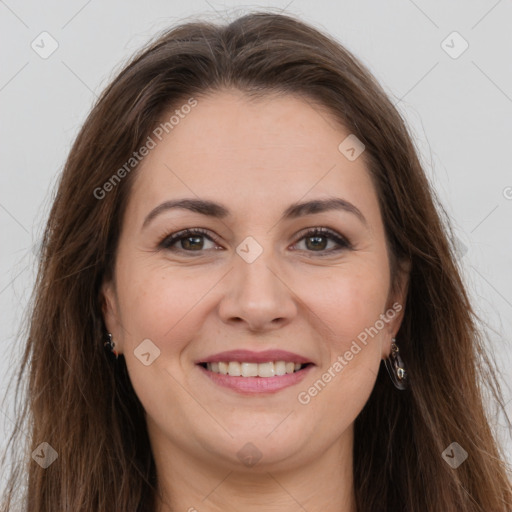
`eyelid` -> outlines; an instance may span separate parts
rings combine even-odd
[[[218,238],[209,231],[203,228],[187,228],[173,233],[168,234],[162,238],[158,245],[158,248],[163,249],[170,249],[171,244],[189,236],[199,235],[203,236],[220,245]],[[193,251],[183,251],[186,252],[195,252]],[[202,251],[195,251],[198,252],[204,252]]]
[[[294,245],[308,236],[327,236],[336,243],[338,244],[338,248],[325,251],[304,251],[306,252],[319,255],[320,256],[338,252],[344,249],[353,249],[353,245],[348,238],[342,235],[333,229],[321,226],[304,228],[296,235]],[[158,245],[158,249],[166,249],[178,252],[193,253],[195,252],[200,253],[205,251],[189,251],[182,249],[171,249],[171,245],[189,236],[200,235],[221,246],[221,244],[217,236],[213,234],[207,229],[198,227],[196,228],[187,228],[164,236]]]
[[[307,228],[300,231],[297,235],[297,241],[296,243],[306,236],[314,236],[315,234],[328,235],[334,240],[343,245],[352,248],[352,245],[348,238],[343,235],[332,229],[327,227],[320,226],[318,227]]]

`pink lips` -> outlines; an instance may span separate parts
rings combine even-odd
[[[306,375],[313,366],[309,365],[302,369],[294,373],[281,376],[267,377],[241,377],[225,375],[212,372],[207,370],[201,366],[198,368],[214,382],[219,385],[241,393],[265,393],[276,392],[280,390],[299,383]]]
[[[267,393],[273,393],[294,385],[298,383],[304,379],[307,373],[313,368],[314,364],[309,364],[302,369],[291,374],[286,374],[281,376],[267,377],[246,377],[226,375],[209,371],[201,365],[204,363],[221,362],[228,362],[233,361],[255,363],[264,363],[270,361],[283,361],[304,364],[312,362],[307,359],[294,353],[281,350],[269,350],[261,352],[255,352],[247,350],[233,350],[215,354],[204,359],[197,361],[198,368],[209,378],[215,383],[222,386],[244,394]]]

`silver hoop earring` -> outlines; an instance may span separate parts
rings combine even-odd
[[[118,354],[116,350],[115,349],[115,344],[112,339],[112,334],[107,332],[108,340],[104,342],[104,347],[114,355],[117,360],[118,358]]]
[[[408,386],[407,375],[403,361],[399,354],[399,349],[396,343],[396,338],[392,338],[390,356],[386,359],[384,359],[384,363],[387,370],[393,383],[397,389],[401,390],[405,390]]]

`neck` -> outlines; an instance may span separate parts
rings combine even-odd
[[[155,458],[160,495],[156,512],[220,512],[244,510],[244,512],[260,512],[263,506],[267,512],[295,512],[300,509],[310,512],[356,512],[355,498],[353,484],[353,462],[352,457],[353,433],[350,429],[322,455],[298,467],[282,470],[275,470],[271,467],[256,467],[240,469],[193,459],[189,454],[182,453],[174,447],[166,455],[162,449]]]

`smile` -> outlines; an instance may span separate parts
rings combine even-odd
[[[309,358],[282,350],[267,350],[263,352],[257,352],[246,350],[232,350],[209,356],[196,362],[196,367],[212,382],[220,387],[229,389],[245,395],[264,393],[273,393],[297,384],[305,378],[315,365]]]
[[[244,378],[254,377],[269,378],[277,376],[283,376],[287,374],[292,374],[302,369],[305,365],[300,363],[288,362],[282,361],[272,361],[260,363],[244,362],[233,361],[227,362],[219,362],[203,363],[204,367],[208,371],[218,374],[227,375],[234,377],[246,377]]]

